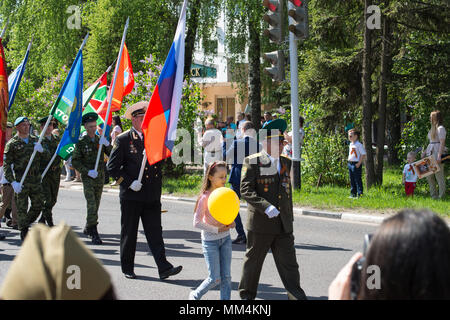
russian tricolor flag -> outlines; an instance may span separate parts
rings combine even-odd
[[[184,1],[174,40],[151,98],[142,124],[142,128],[144,135],[145,148],[149,164],[151,165],[171,156],[176,138],[176,133],[182,93],[184,69],[185,49],[185,33],[187,0]]]

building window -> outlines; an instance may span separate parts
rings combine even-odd
[[[232,115],[234,119],[235,115],[235,97],[221,97],[216,99],[216,115],[218,116],[218,120],[221,121],[226,121],[227,117]]]

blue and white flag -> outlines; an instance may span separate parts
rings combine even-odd
[[[29,44],[24,58],[20,65],[8,76],[8,80],[9,102],[8,109],[9,111],[13,103],[20,84],[23,73],[24,73],[32,41]]]

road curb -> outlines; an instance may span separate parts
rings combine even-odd
[[[299,207],[294,207],[293,210],[295,215],[317,217],[338,220],[356,222],[368,223],[381,224],[385,218],[385,217],[363,214],[346,212],[340,213],[320,210],[316,210],[306,209]],[[166,195],[162,195],[161,198],[162,200],[175,201],[180,201],[190,203],[196,203],[196,198],[191,198],[181,197]],[[62,188],[81,191],[83,189],[81,184],[79,185],[61,185]],[[104,188],[104,192],[117,194],[121,191],[118,189],[108,188]],[[241,208],[247,208],[247,203],[241,203]]]

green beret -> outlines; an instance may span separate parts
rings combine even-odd
[[[280,137],[284,137],[284,132],[287,128],[287,124],[285,120],[281,119],[275,119],[266,124],[261,130],[266,130],[267,130],[267,136],[266,138]],[[261,131],[260,130],[260,135],[261,133]]]
[[[28,121],[28,118],[26,117],[19,117],[15,120],[14,125],[15,126],[16,126],[25,121]]]
[[[44,117],[38,120],[38,123],[41,124],[45,124],[48,118],[48,116]]]
[[[92,122],[97,120],[98,118],[98,114],[94,112],[89,112],[91,113],[87,113],[82,116],[82,123],[83,125],[89,122]]]

